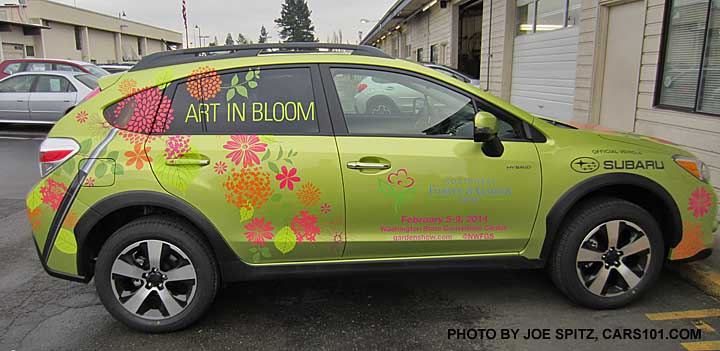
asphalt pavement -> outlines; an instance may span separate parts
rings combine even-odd
[[[543,271],[481,271],[359,275],[296,280],[290,279],[233,284],[222,289],[211,311],[200,322],[186,330],[170,334],[148,335],[133,331],[116,321],[106,312],[96,296],[93,282],[87,285],[52,278],[43,271],[32,243],[23,203],[24,195],[39,178],[36,159],[39,142],[34,135],[4,139],[0,129],[0,306],[0,350],[128,350],[151,349],[198,350],[272,349],[315,350],[429,350],[440,349],[465,350],[595,350],[599,349],[632,350],[683,350],[720,349],[720,336],[714,329],[720,327],[720,302],[666,270],[655,288],[632,306],[612,311],[593,311],[573,305],[556,290]],[[702,338],[689,340],[672,338],[678,333],[689,337],[700,331]],[[534,329],[531,340],[524,338],[529,329]],[[502,339],[503,329],[512,338]]]

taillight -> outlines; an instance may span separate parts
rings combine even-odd
[[[85,98],[80,102],[83,103],[89,100],[99,94],[101,91],[100,87],[98,87],[93,90],[87,95],[86,94]]]
[[[64,138],[48,138],[43,141],[40,147],[39,157],[41,176],[44,177],[61,165],[66,161],[74,156],[80,149],[80,145],[72,139]]]
[[[358,93],[362,92],[363,91],[368,87],[367,84],[362,83],[358,85],[357,88]]]

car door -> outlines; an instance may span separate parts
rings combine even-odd
[[[62,76],[56,75],[43,74],[38,76],[33,86],[29,99],[30,119],[34,121],[58,121],[75,104],[77,97],[77,91],[68,79]]]
[[[145,150],[152,161],[152,168],[158,180],[167,191],[184,199],[201,211],[216,227],[237,254],[246,262],[260,263],[331,260],[340,258],[345,244],[344,228],[345,214],[341,174],[337,152],[317,66],[294,66],[257,67],[218,72],[210,67],[199,68],[193,76],[169,85],[165,94],[173,94],[170,115],[157,117],[172,119],[169,132],[150,137]]]
[[[528,241],[536,216],[540,195],[540,162],[535,146],[525,136],[523,122],[473,96],[444,83],[417,74],[383,68],[359,66],[323,66],[323,74],[329,97],[345,188],[347,245],[344,258],[404,257],[519,252]],[[355,84],[369,78],[397,84],[421,93],[422,100],[411,113],[373,114],[357,110]],[[483,153],[481,144],[473,142],[473,120],[477,104],[480,110],[494,113],[499,119],[500,133],[505,149],[501,157],[488,157]]]
[[[26,121],[30,119],[29,108],[29,96],[33,81],[35,77],[32,75],[22,75],[10,77],[0,82],[0,120],[7,120]]]

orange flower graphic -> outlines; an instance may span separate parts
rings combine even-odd
[[[126,151],[124,155],[129,158],[127,162],[126,161],[126,166],[130,166],[134,164],[137,170],[141,170],[144,166],[144,162],[152,162],[152,158],[148,154],[151,148],[147,147],[143,148],[140,144],[134,144],[134,151]]]
[[[118,89],[123,96],[128,96],[136,92],[137,90],[136,85],[137,87],[137,83],[135,80],[129,79],[125,79],[127,80],[123,80],[119,83],[119,87]]]
[[[250,209],[250,206],[256,210],[262,207],[262,206],[274,192],[270,184],[270,174],[264,171],[258,166],[242,168],[240,170],[232,169],[223,185],[228,192],[225,199],[239,208]]]
[[[321,193],[319,189],[315,185],[310,182],[306,182],[296,194],[301,203],[305,206],[312,206],[316,204],[320,199]]]
[[[89,116],[87,112],[88,111],[80,111],[75,117],[77,122],[81,124],[86,123],[89,117]]]
[[[703,234],[701,224],[696,222],[683,222],[683,234],[681,242],[673,249],[672,256],[673,259],[681,259],[691,257],[701,251],[704,247],[701,239]]]
[[[207,66],[198,68],[192,71],[190,77],[187,82],[187,92],[193,97],[199,100],[206,100],[213,99],[221,90],[222,82],[218,74],[213,68]]]

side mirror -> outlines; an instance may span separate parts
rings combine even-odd
[[[492,113],[481,111],[476,114],[474,120],[474,141],[483,143],[482,149],[485,154],[490,157],[500,157],[504,151],[504,147],[497,135],[498,133],[497,118]]]

